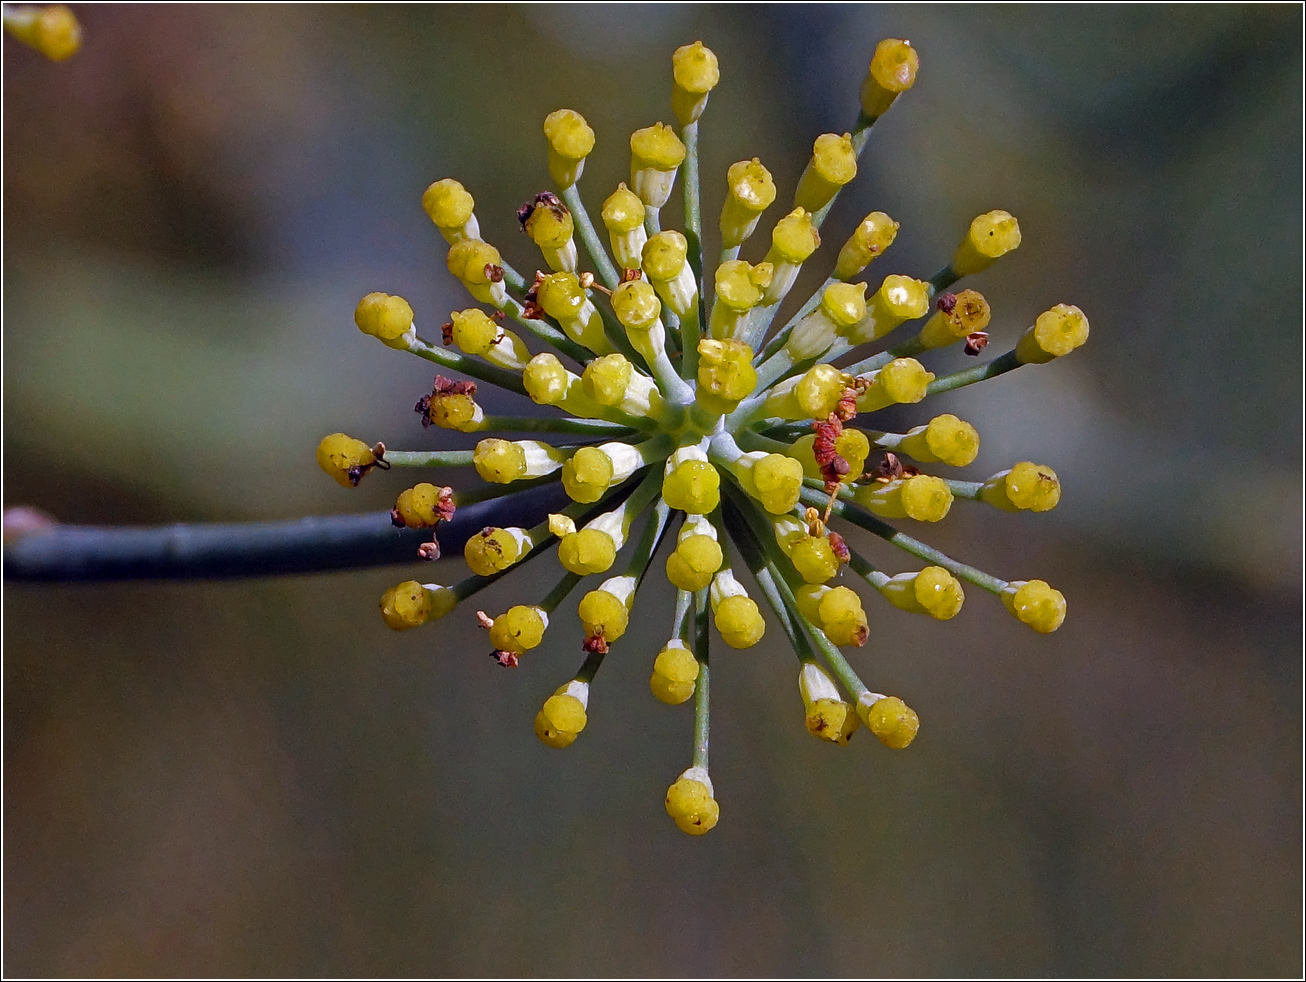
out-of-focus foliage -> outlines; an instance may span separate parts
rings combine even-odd
[[[581,110],[599,135],[581,187],[592,207],[624,176],[629,131],[669,117],[670,50],[699,36],[719,54],[723,76],[702,123],[704,175],[756,154],[789,189],[815,133],[848,128],[867,58],[879,37],[909,37],[922,55],[918,84],[876,128],[861,174],[827,223],[831,242],[874,207],[903,223],[887,271],[927,275],[946,260],[971,215],[1000,206],[1019,216],[1026,241],[982,286],[1010,337],[1050,303],[1072,298],[1093,319],[1093,343],[1054,371],[1021,372],[950,397],[985,437],[980,466],[1035,456],[1057,469],[1068,496],[1049,517],[997,515],[944,530],[939,546],[1004,571],[1037,569],[1074,599],[1070,619],[1053,638],[1032,638],[1003,611],[975,604],[946,626],[870,603],[871,639],[860,659],[928,721],[909,756],[827,748],[806,735],[782,642],[720,658],[713,775],[725,815],[711,837],[690,842],[667,822],[660,801],[688,746],[689,715],[646,694],[655,646],[628,645],[604,673],[630,714],[598,714],[565,759],[540,747],[530,730],[535,708],[577,652],[563,643],[511,674],[495,668],[465,617],[436,637],[392,636],[373,609],[394,571],[250,584],[7,588],[5,598],[6,968],[17,974],[1283,974],[1299,961],[1301,12],[1293,7],[1084,8],[622,7],[86,7],[81,53],[61,66],[5,41],[4,502],[41,505],[65,520],[110,522],[273,517],[389,506],[397,486],[378,480],[348,493],[314,466],[316,439],[338,428],[412,447],[435,444],[410,410],[432,373],[358,337],[352,306],[372,289],[403,294],[428,324],[464,303],[418,200],[430,180],[456,175],[471,187],[486,234],[525,260],[514,209],[548,182],[540,120],[561,105]],[[662,636],[636,609],[631,638]],[[506,583],[487,605],[521,593]]]

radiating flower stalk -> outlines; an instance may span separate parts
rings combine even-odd
[[[420,334],[411,306],[401,298],[373,292],[360,302],[354,317],[360,330],[460,377],[439,376],[415,406],[422,424],[487,435],[468,451],[398,451],[333,433],[318,448],[320,466],[347,487],[378,467],[473,467],[486,485],[462,496],[427,482],[401,492],[392,517],[397,525],[436,530],[459,504],[558,481],[573,504],[534,528],[488,528],[467,543],[464,556],[472,575],[449,586],[408,580],[386,592],[381,605],[385,624],[400,631],[445,617],[508,571],[556,547],[561,576],[543,599],[492,612],[474,611],[497,663],[514,667],[540,644],[564,601],[586,577],[599,578],[578,603],[584,659],[576,674],[548,694],[535,720],[535,734],[550,747],[570,746],[586,727],[597,672],[626,632],[639,586],[657,558],[678,595],[665,642],[652,659],[650,689],[664,704],[695,703],[691,764],[667,790],[666,809],[681,830],[700,835],[716,825],[719,810],[708,768],[709,619],[728,648],[751,648],[767,631],[766,608],[797,654],[802,719],[819,739],[844,746],[863,725],[889,748],[906,748],[920,723],[906,703],[865,684],[844,653],[869,643],[874,616],[862,601],[870,593],[902,610],[946,621],[961,611],[964,583],[990,593],[1017,619],[1042,634],[1058,629],[1067,609],[1062,595],[1041,579],[1005,580],[948,557],[891,524],[940,522],[954,506],[1042,512],[1057,505],[1061,487],[1052,468],[1026,461],[974,482],[929,472],[971,464],[980,439],[972,425],[944,412],[898,434],[875,426],[875,412],[1066,355],[1086,341],[1089,323],[1078,308],[1058,303],[1041,314],[1006,353],[965,371],[936,377],[919,359],[952,344],[978,357],[989,342],[990,305],[974,288],[953,289],[1020,245],[1018,221],[1002,210],[975,217],[950,261],[930,278],[869,274],[895,239],[899,224],[878,210],[866,216],[839,247],[824,285],[781,324],[776,315],[823,242],[819,229],[841,189],[852,181],[874,123],[915,80],[920,59],[907,41],[888,39],[874,50],[851,132],[819,135],[789,205],[773,209],[781,193],[758,157],[730,166],[718,224],[720,251],[716,268],[706,268],[698,168],[699,122],[719,77],[717,58],[698,41],[673,54],[673,126],[658,122],[631,135],[631,181],[607,190],[593,220],[578,185],[596,136],[579,112],[561,108],[543,122],[552,187],[530,195],[517,216],[540,256],[533,276],[516,272],[481,234],[471,193],[455,179],[436,181],[423,195],[423,207],[448,243],[447,266],[476,303]],[[484,383],[519,393],[546,410],[528,417],[495,418],[475,401]],[[847,544],[836,523],[862,528],[907,554],[889,573]],[[662,227],[678,181],[683,192],[683,231]],[[492,431],[536,433],[537,439],[504,439]],[[434,536],[420,557],[440,555]]]

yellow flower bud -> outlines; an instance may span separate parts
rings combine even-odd
[[[1018,463],[1011,468],[994,475],[985,482],[980,491],[980,498],[987,503],[1007,511],[1028,510],[1038,512],[1049,511],[1059,503],[1061,492],[1059,480],[1051,468],[1026,461]]]
[[[659,652],[655,660],[650,680],[650,687],[655,697],[669,705],[681,704],[693,695],[700,670],[698,661],[681,640],[673,640]]]
[[[942,347],[964,338],[973,333],[983,331],[990,321],[991,312],[989,305],[983,296],[976,291],[968,289],[953,295],[949,293],[939,300],[935,314],[926,322],[918,336],[919,342],[927,349]]]
[[[581,447],[562,467],[562,481],[565,491],[572,500],[583,503],[597,502],[612,484],[614,473],[612,459],[605,453],[596,447]]]
[[[862,646],[868,638],[868,621],[859,596],[848,587],[838,586],[826,591],[818,601],[816,623],[831,642],[838,646]]]
[[[908,40],[886,39],[878,43],[869,66],[868,74],[861,88],[860,99],[863,114],[873,121],[886,111],[898,95],[912,87],[919,68],[919,56]]]
[[[1015,581],[1008,584],[1001,595],[1004,604],[1013,615],[1039,633],[1051,633],[1060,627],[1066,615],[1066,602],[1064,596],[1041,580]]]
[[[663,480],[662,496],[670,508],[698,515],[707,514],[718,506],[720,499],[720,476],[715,467],[707,461],[690,459],[681,462],[666,474]]]
[[[484,412],[469,393],[456,391],[441,391],[438,384],[426,403],[424,415],[430,423],[443,428],[466,432],[473,432],[481,429],[484,421]]]
[[[697,120],[705,107],[708,95],[718,83],[720,76],[718,62],[714,53],[699,41],[676,49],[672,57],[673,79],[672,108],[682,126]]]
[[[386,590],[381,600],[380,606],[381,614],[387,626],[396,631],[403,631],[424,624],[431,616],[431,602],[423,585],[415,581],[406,581]]]
[[[960,277],[984,271],[997,259],[1018,247],[1021,241],[1021,234],[1017,220],[1008,211],[994,210],[975,218],[970,225],[967,236],[958,247],[951,264],[954,273]]]
[[[955,466],[965,466],[973,462],[979,451],[979,435],[973,426],[950,414],[944,414],[933,418],[928,424],[910,429],[895,448],[923,463],[939,462]]]
[[[630,140],[632,156],[630,187],[648,207],[661,208],[669,198],[677,169],[685,157],[686,149],[672,128],[660,123],[634,131]]]
[[[12,36],[56,63],[71,57],[80,49],[82,38],[80,25],[69,8],[63,5],[41,6],[6,5],[4,9],[4,26]]]
[[[588,592],[582,599],[578,608],[578,614],[586,637],[600,636],[610,643],[618,639],[625,633],[628,624],[629,612],[622,600],[605,590],[600,589]]]
[[[619,353],[613,353],[593,360],[586,367],[582,375],[582,384],[585,392],[601,405],[614,406],[620,403],[631,383],[633,368],[629,360]]]
[[[422,207],[450,244],[463,239],[479,239],[479,227],[474,215],[474,198],[459,181],[451,179],[443,179],[431,184],[424,193],[422,199]]]
[[[611,300],[611,305],[620,323],[629,331],[648,331],[659,321],[662,306],[653,287],[645,280],[633,280],[622,284],[614,291]]]
[[[604,203],[601,215],[608,232],[614,256],[621,267],[627,269],[635,269],[640,267],[642,251],[647,240],[647,234],[643,226],[645,207],[639,197],[629,190],[625,183],[620,183],[617,189]]]
[[[1075,305],[1059,304],[1039,315],[1035,323],[1020,339],[1016,348],[1016,357],[1023,364],[1036,364],[1045,363],[1069,353],[1085,343],[1089,333],[1089,324],[1083,312]]]
[[[361,478],[374,466],[376,459],[371,448],[363,442],[341,433],[335,433],[323,438],[317,449],[316,458],[321,469],[344,487],[355,487]]]
[[[516,563],[530,546],[530,540],[522,529],[487,528],[467,539],[464,549],[464,558],[472,572],[478,575],[488,576],[506,569]]]
[[[666,810],[681,830],[692,835],[702,835],[714,828],[719,820],[719,807],[713,796],[711,786],[705,782],[707,772],[697,768],[693,771],[701,771],[701,780],[683,776],[668,789],[665,801]]]
[[[794,567],[806,583],[812,584],[825,583],[838,572],[840,564],[827,536],[804,536],[788,543],[785,550]]]
[[[881,589],[882,594],[896,607],[909,612],[926,614],[939,620],[949,620],[961,610],[965,598],[961,583],[947,570],[938,566],[929,566],[917,572],[904,573],[893,576]]]
[[[898,697],[874,698],[870,705],[860,699],[857,708],[868,729],[886,746],[892,749],[904,749],[914,740],[919,730],[919,716]]]
[[[848,463],[848,470],[840,478],[843,483],[851,484],[859,480],[864,472],[865,461],[870,452],[870,442],[863,432],[850,428],[844,430],[834,441],[835,452]],[[801,463],[805,477],[819,480],[825,477],[816,461],[814,451],[815,434],[806,434],[791,445],[788,455]]]
[[[573,743],[587,723],[586,706],[582,699],[568,691],[569,686],[564,686],[546,701],[535,719],[534,727],[537,737],[549,747],[564,748]],[[583,686],[583,683],[572,683],[571,686]],[[583,689],[587,693],[588,685]]]
[[[852,378],[830,364],[815,365],[799,379],[794,389],[794,397],[803,414],[800,418],[825,419],[836,409],[844,393],[852,384]]]
[[[535,356],[527,365],[523,374],[523,382],[528,394],[535,403],[542,405],[554,405],[565,397],[570,386],[570,375],[555,354],[545,352]]]
[[[702,339],[698,345],[699,356],[697,401],[708,411],[722,413],[732,411],[740,401],[752,393],[757,384],[757,375],[752,365],[753,349],[745,343],[730,339],[709,339]]]
[[[929,311],[930,297],[928,283],[905,276],[891,275],[885,279],[880,288],[868,301],[865,315],[861,322],[846,333],[850,341],[856,345],[883,337],[907,320],[922,317]]]
[[[887,518],[909,518],[919,521],[937,522],[943,519],[949,512],[954,496],[944,479],[921,474],[884,483],[877,482],[863,486],[855,492],[855,500],[874,514]]]
[[[765,289],[770,283],[773,270],[771,264],[763,262],[754,266],[742,260],[730,260],[719,265],[714,273],[716,295],[719,302],[735,310],[744,311],[756,306],[761,300]]]
[[[847,334],[855,328],[866,315],[865,284],[833,283],[824,289],[820,306],[796,325],[786,342],[786,348],[794,361],[799,362],[820,356],[827,350],[839,334]]]
[[[642,269],[652,281],[675,279],[685,267],[687,263],[688,242],[682,234],[673,230],[666,230],[650,238],[644,247],[642,255]]]
[[[836,134],[823,134],[816,139],[812,158],[800,179],[794,201],[795,205],[813,213],[817,212],[831,200],[842,186],[850,182],[857,173],[856,154],[852,145],[851,134],[846,133],[841,136]]]
[[[666,561],[666,572],[668,580],[679,589],[693,592],[707,587],[712,581],[713,576],[720,570],[724,557],[720,544],[713,538],[704,534],[695,534],[680,540]]]
[[[489,638],[495,649],[515,654],[521,654],[538,646],[541,642],[548,623],[548,617],[542,609],[536,606],[516,605],[495,619],[489,630]]]
[[[446,256],[446,263],[450,273],[460,280],[476,300],[483,303],[500,304],[506,296],[502,283],[491,281],[487,268],[500,266],[502,260],[499,251],[494,247],[480,240],[462,239],[452,244]]]
[[[363,333],[376,337],[388,346],[401,349],[406,348],[415,335],[413,325],[414,315],[411,306],[401,297],[376,292],[366,295],[358,304],[355,311],[355,323]]]
[[[561,564],[565,569],[578,575],[587,575],[605,572],[610,569],[615,559],[617,548],[610,534],[597,529],[586,528],[565,535],[561,540],[558,549],[558,557]]]
[[[868,412],[895,404],[909,404],[921,401],[927,393],[929,384],[935,377],[933,373],[927,371],[915,358],[899,358],[890,362],[877,372],[872,373],[870,385],[857,401],[859,411]]]
[[[823,740],[843,746],[848,744],[851,736],[860,727],[860,720],[850,704],[842,700],[821,699],[815,701],[806,707],[805,723],[809,732]]]
[[[755,645],[765,633],[765,623],[755,602],[746,596],[732,596],[724,599],[714,609],[714,618],[715,624],[724,641],[733,648],[742,649]]]
[[[490,438],[479,442],[474,451],[473,461],[475,468],[482,479],[493,483],[506,484],[522,478],[526,475],[526,460],[524,450],[520,444],[497,438]]]
[[[406,528],[431,528],[452,515],[453,510],[452,489],[447,487],[438,487],[429,483],[420,483],[400,493],[392,513],[392,520],[401,521]]]
[[[592,152],[595,142],[594,132],[579,113],[568,109],[560,109],[549,114],[544,121],[543,130],[549,145],[548,164],[551,176],[561,191],[575,184],[583,170],[585,158]]]
[[[788,513],[796,506],[802,487],[803,471],[801,462],[785,455],[772,453],[755,460],[744,478],[745,487],[763,506],[771,515],[782,515]]]
[[[738,246],[752,234],[763,211],[774,202],[777,192],[769,170],[761,164],[758,158],[733,163],[727,173],[727,192],[719,222],[723,247],[728,248]]]
[[[840,250],[833,277],[843,280],[848,280],[862,272],[872,261],[880,256],[895,240],[899,224],[882,212],[872,212],[864,218]]]

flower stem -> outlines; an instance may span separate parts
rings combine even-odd
[[[48,530],[34,531],[4,544],[4,577],[6,581],[49,582],[88,582],[159,579],[164,580],[232,578],[313,573],[415,562],[419,544],[431,541],[430,529],[395,529],[388,510],[360,514],[310,517],[275,522],[175,524],[140,528],[110,528],[56,524]],[[538,521],[566,500],[555,480],[546,488],[531,489],[483,503],[458,507],[452,520],[440,524],[437,536],[445,552],[460,551],[468,539],[484,527]]]
[[[937,378],[928,385],[927,396],[948,391],[998,376],[1019,367],[1024,364],[1017,359],[1015,348],[987,363]]]
[[[630,438],[639,432],[630,427],[605,421],[579,418],[487,416],[481,426],[481,430],[494,430],[500,432],[553,432],[579,434],[618,438]]]
[[[392,466],[407,467],[444,467],[471,466],[473,462],[474,450],[444,451],[403,451],[387,449],[383,460]]]
[[[708,624],[707,610],[708,606],[708,591],[705,587],[694,594],[694,604],[693,617],[695,629],[692,647],[699,666],[699,675],[696,681],[695,690],[694,743],[692,758],[692,766],[707,770],[709,766],[710,679]]]

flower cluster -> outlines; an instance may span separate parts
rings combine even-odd
[[[399,494],[392,517],[397,526],[435,529],[459,505],[545,482],[559,482],[572,503],[535,527],[488,527],[465,543],[470,576],[450,586],[409,581],[387,590],[380,604],[385,624],[400,631],[443,617],[497,578],[556,544],[562,576],[544,598],[478,617],[495,660],[509,667],[541,643],[557,608],[585,577],[604,577],[578,601],[585,658],[578,672],[543,701],[534,729],[545,745],[566,748],[584,731],[595,673],[626,629],[640,583],[665,543],[665,575],[679,591],[666,642],[651,662],[651,693],[666,704],[696,700],[692,764],[668,789],[665,807],[681,830],[700,835],[717,824],[719,810],[708,769],[709,619],[727,646],[748,649],[767,632],[763,604],[794,649],[805,727],[820,739],[843,746],[863,725],[891,749],[910,745],[920,723],[906,703],[865,685],[841,651],[867,643],[870,621],[855,583],[900,609],[945,621],[962,609],[963,582],[994,594],[1013,616],[1039,633],[1055,631],[1066,615],[1064,597],[1041,579],[1005,581],[947,557],[885,521],[938,522],[958,499],[1011,511],[1045,511],[1057,505],[1061,488],[1053,469],[1026,460],[976,482],[921,471],[970,465],[979,450],[976,428],[951,414],[936,415],[901,433],[875,429],[874,412],[1063,356],[1085,342],[1089,324],[1079,308],[1059,303],[1040,315],[1004,355],[963,371],[937,377],[918,359],[953,343],[978,357],[989,341],[990,306],[975,289],[952,289],[1021,244],[1018,221],[1004,210],[975,217],[950,262],[927,280],[899,274],[862,278],[893,243],[899,225],[881,211],[868,214],[841,245],[826,282],[779,327],[776,319],[802,268],[818,253],[824,219],[841,188],[852,180],[874,123],[915,80],[920,58],[906,40],[880,42],[860,94],[860,113],[850,133],[819,135],[786,214],[777,217],[757,263],[739,257],[779,195],[769,170],[755,157],[730,166],[719,221],[721,256],[705,273],[697,160],[699,119],[719,78],[717,58],[699,41],[674,52],[671,126],[658,122],[631,135],[631,179],[607,195],[595,226],[577,187],[596,136],[579,112],[561,108],[543,126],[554,189],[535,194],[517,214],[548,271],[522,276],[480,234],[472,194],[455,179],[437,180],[424,193],[422,206],[448,243],[447,265],[478,305],[451,313],[437,340],[421,338],[408,302],[379,292],[363,297],[354,315],[360,331],[468,378],[438,377],[416,406],[422,423],[476,434],[490,431],[572,435],[578,442],[486,437],[470,451],[400,452],[335,433],[321,441],[317,461],[341,485],[353,486],[374,467],[473,466],[487,487],[466,495],[424,482]],[[911,569],[890,574],[873,564],[832,527],[836,519],[864,529],[906,552]],[[519,418],[488,416],[476,401],[477,384],[499,385],[559,414]],[[683,192],[684,231],[662,228],[662,215],[679,179]],[[439,556],[434,535],[421,557]]]
[[[82,39],[81,28],[73,13],[64,4],[44,7],[6,4],[3,8],[3,26],[13,37],[44,55],[51,60],[58,62],[68,59],[80,49]]]

